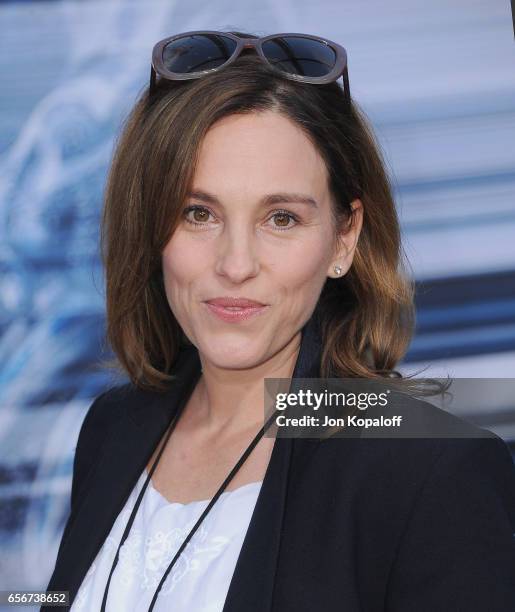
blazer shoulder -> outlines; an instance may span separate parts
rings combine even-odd
[[[87,410],[78,434],[74,457],[71,496],[71,509],[75,508],[79,496],[81,485],[84,482],[99,456],[104,442],[114,427],[125,417],[128,403],[134,400],[137,390],[131,383],[112,386],[97,396]]]
[[[106,435],[110,429],[118,423],[120,419],[124,418],[127,412],[127,408],[134,404],[138,400],[138,396],[143,392],[131,383],[124,383],[110,387],[96,397],[86,412],[79,434],[77,448],[78,448],[86,441],[99,444]]]
[[[451,464],[462,461],[464,457],[469,457],[477,453],[486,453],[485,459],[492,458],[493,461],[499,460],[510,465],[513,463],[510,451],[505,441],[491,430],[479,426],[461,417],[421,399],[410,399],[403,414],[406,419],[412,419],[414,423],[413,430],[418,434],[412,438],[419,445],[414,445],[413,453],[427,452],[430,448],[433,460],[441,460],[443,464],[447,463]]]
[[[438,465],[439,473],[451,473],[457,466],[469,463],[471,457],[480,456],[484,458],[483,468],[487,470],[493,466],[503,465],[507,490],[512,489],[513,485],[508,483],[514,478],[513,462],[508,444],[493,432],[477,426],[426,401],[414,398],[398,412],[407,420],[412,419],[416,425],[414,435],[403,433],[399,436],[396,430],[384,428],[379,435],[367,434],[368,430],[362,430],[362,435],[343,437],[334,436],[319,441],[318,461],[337,476],[349,471],[356,480],[356,487],[370,488],[370,495],[377,494],[377,481],[390,482],[383,494],[407,499],[412,495],[416,495],[418,489]],[[392,417],[396,411],[394,407],[391,412],[387,410],[383,413],[385,417]],[[377,417],[380,411],[368,416]]]

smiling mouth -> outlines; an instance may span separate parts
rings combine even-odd
[[[225,322],[237,322],[245,320],[261,314],[266,311],[269,307],[268,305],[258,304],[255,303],[251,306],[223,306],[216,303],[204,302],[209,312]]]

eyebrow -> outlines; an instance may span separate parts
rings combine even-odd
[[[316,208],[318,207],[317,201],[312,197],[300,193],[280,192],[281,193],[269,194],[262,197],[260,201],[260,205],[267,205],[283,203],[302,203],[310,206]],[[200,190],[195,190],[188,193],[186,196],[197,199],[209,204],[221,204],[217,197],[207,192]]]

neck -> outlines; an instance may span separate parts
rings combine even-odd
[[[208,435],[223,435],[251,430],[257,431],[264,421],[264,378],[291,378],[300,349],[301,333],[300,331],[284,349],[265,362],[251,369],[233,370],[222,369],[205,362],[201,355],[202,374],[192,396],[192,402],[195,408],[191,416],[198,426]]]

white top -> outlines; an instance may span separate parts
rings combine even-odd
[[[187,610],[191,612],[222,612],[229,586],[262,483],[261,481],[247,484],[232,491],[222,493],[181,554],[163,585],[153,608],[154,612],[168,612],[172,610]],[[206,507],[210,500],[195,501],[185,504],[170,502],[155,489],[151,480],[144,494],[128,537],[121,548],[117,565],[112,576],[107,599],[106,612],[146,612],[156,589],[171,560]],[[99,612],[106,584],[119,543],[147,474],[144,470],[80,586],[70,612],[86,611]]]

